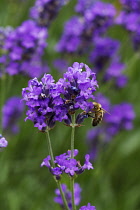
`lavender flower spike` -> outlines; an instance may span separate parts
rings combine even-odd
[[[6,139],[0,134],[0,148],[5,147],[7,147],[8,143]]]
[[[53,175],[57,177],[55,178],[60,178],[60,175],[63,173],[65,173],[72,177],[73,176],[76,174],[80,174],[86,169],[91,170],[89,169],[93,169],[93,167],[91,163],[89,161],[90,156],[88,155],[89,154],[85,155],[85,162],[83,166],[81,166],[80,162],[73,158],[71,158],[71,152],[69,151],[66,153],[64,153],[58,156],[56,156],[54,161],[56,165],[56,167],[52,168],[49,161],[50,161],[50,156],[47,156],[43,161],[41,164],[41,166],[45,166],[49,168],[49,169],[52,174]],[[78,153],[78,151],[76,148],[74,151],[74,155],[75,157]]]

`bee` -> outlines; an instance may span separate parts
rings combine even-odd
[[[94,107],[92,109],[89,113],[88,111],[88,117],[91,117],[92,119],[92,126],[97,126],[100,122],[101,124],[102,118],[103,120],[104,113],[108,113],[109,114],[107,111],[102,108],[102,105],[96,102],[93,102]],[[95,113],[94,114],[94,115],[91,114]]]

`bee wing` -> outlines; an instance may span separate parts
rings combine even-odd
[[[102,107],[102,109],[104,113],[109,113],[107,114],[112,115],[104,109]]]

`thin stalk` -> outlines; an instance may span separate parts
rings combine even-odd
[[[51,161],[52,167],[55,167],[54,158],[52,148],[50,137],[49,133],[49,129],[46,129],[46,135],[48,142],[48,146],[49,154],[51,157]],[[58,188],[60,191],[61,196],[65,207],[65,210],[70,210],[68,206],[67,201],[63,192],[60,181],[59,181],[54,178],[55,182],[56,181]]]
[[[72,198],[72,210],[76,210],[75,202],[74,193],[74,177],[72,177],[70,181],[71,182],[71,186]]]
[[[61,186],[60,181],[56,181],[57,183],[57,185],[61,195],[65,208],[65,210],[70,210],[67,203],[66,199]]]
[[[54,158],[52,148],[50,137],[49,133],[49,129],[46,129],[46,134],[48,142],[47,140],[48,144],[49,155],[51,156],[51,163],[53,167],[55,167],[54,160]]]
[[[75,127],[75,114],[73,114],[72,122],[72,126],[71,139],[71,158],[74,158],[74,141]]]
[[[74,137],[75,131],[75,114],[73,114],[72,121],[72,125],[71,140],[71,157],[73,160],[74,156],[74,139],[75,135]],[[72,177],[70,181],[71,182],[71,186],[72,200],[72,210],[76,210],[75,202],[74,193],[74,177]]]

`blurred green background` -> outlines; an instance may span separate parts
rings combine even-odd
[[[133,52],[127,33],[120,27],[115,27],[109,30],[109,35],[121,41],[122,45],[121,49],[121,53],[123,60],[128,66],[125,73],[129,77],[129,81],[126,87],[119,90],[106,87],[102,84],[99,84],[105,95],[109,97],[112,103],[119,103],[124,101],[132,103],[136,114],[136,118],[134,122],[134,129],[131,131],[121,131],[108,145],[105,150],[100,153],[97,160],[93,164],[95,170],[87,171],[77,178],[76,182],[80,184],[82,188],[82,200],[80,206],[85,205],[89,202],[96,206],[97,210],[140,210],[140,133],[140,96],[140,54]],[[40,164],[44,158],[48,155],[47,141],[44,133],[38,132],[30,121],[24,122],[25,112],[20,122],[21,133],[14,135],[8,135],[5,131],[5,136],[9,143],[8,147],[0,152],[0,210],[41,210],[45,209],[56,210],[62,209],[57,204],[53,202],[54,195],[54,191],[56,187],[53,178],[46,167],[40,168]],[[76,1],[72,1],[64,7],[63,7],[56,19],[53,22],[49,30],[48,46],[44,57],[48,64],[55,79],[59,79],[60,75],[52,66],[53,59],[61,57],[58,53],[54,52],[53,47],[58,40],[62,32],[64,22],[70,18],[74,13],[73,9]],[[24,20],[28,19],[29,8],[34,4],[34,0],[0,0],[0,25],[5,26],[9,25],[15,27],[20,25]],[[50,133],[55,156],[58,155],[70,149],[70,137],[71,129],[65,126],[61,123],[57,123],[57,125]],[[90,121],[86,121],[85,126],[76,129],[75,147],[80,151],[77,157],[82,162],[88,149],[86,142],[86,133],[91,127]],[[7,76],[6,80],[6,84],[11,83],[11,88],[5,91],[5,100],[9,97],[15,95],[21,96],[21,92],[22,88],[27,86],[28,78],[21,75],[17,75],[11,78]],[[73,57],[69,62],[80,61],[87,63],[86,57]],[[119,8],[119,2],[115,1],[109,1]],[[69,184],[65,176],[63,181]]]

